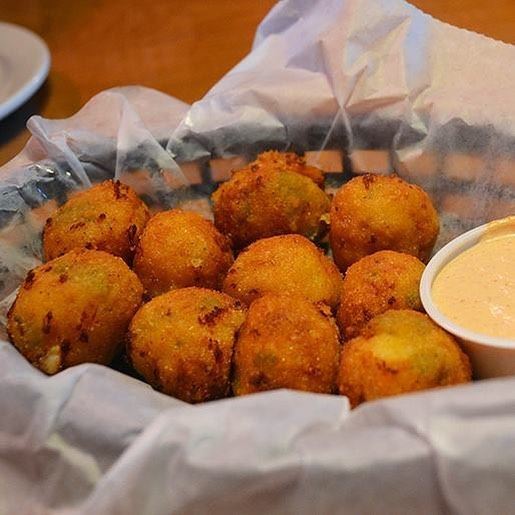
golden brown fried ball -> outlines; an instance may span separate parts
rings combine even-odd
[[[344,344],[341,358],[339,378],[339,392],[348,397],[353,408],[363,402],[393,395],[468,382],[471,378],[471,368],[467,356],[463,353],[453,337],[431,321],[427,315],[411,310],[390,310],[372,319],[365,327],[360,336]]]
[[[149,217],[148,209],[132,189],[118,181],[108,180],[76,194],[60,207],[54,215],[47,220],[43,233],[43,247],[45,260],[53,259],[75,248],[82,248],[102,250],[123,258],[127,263],[131,263],[135,248],[140,235]]]
[[[419,294],[419,287],[421,276],[424,270],[424,264],[414,256],[392,251],[380,251],[363,258],[349,267],[344,278],[340,306],[337,313],[337,320],[342,334],[348,339],[357,336],[364,325],[374,317],[390,309],[410,309],[419,311],[423,310]]]
[[[247,317],[239,333],[235,347],[233,391],[236,396],[273,389],[286,388],[323,393],[332,393],[336,391],[336,386],[340,346],[337,326],[331,315],[329,307],[323,303],[314,303],[301,296],[268,294],[251,303]]]
[[[136,275],[130,270],[122,259],[101,251],[80,249],[75,249],[66,254],[32,270],[28,274],[8,314],[8,332],[11,340],[21,353],[34,365],[49,375],[68,367],[87,362],[109,364],[122,346],[129,323],[142,301],[143,288]]]
[[[220,186],[213,194],[215,226],[229,237],[234,247],[239,249],[259,239],[281,234],[298,233],[312,239],[325,235],[330,201],[325,193],[307,174],[299,173],[296,169],[284,168],[274,162],[270,164],[263,158],[234,173],[231,179]]]
[[[440,229],[438,216],[429,196],[420,187],[408,183],[396,176],[384,176],[368,174],[353,179],[341,187],[337,192],[332,202],[330,218],[330,241],[335,261],[342,271],[363,257],[380,250],[393,250],[413,255],[424,262],[428,260]]]
[[[132,320],[129,331],[128,354],[136,371],[156,389],[190,403],[202,402],[227,396],[230,389],[230,371],[235,335],[245,318],[245,308],[237,301],[222,293],[198,287],[191,287],[171,291],[155,298],[141,308]]]
[[[201,286],[214,289],[220,289],[224,278],[233,261],[232,252],[227,238],[219,233],[211,222],[196,213],[175,209],[154,215],[146,225],[137,247],[133,268],[151,297],[173,289],[191,286]]]
[[[307,165],[304,157],[300,156],[293,152],[281,152],[272,150],[261,153],[254,162],[249,165],[254,172],[260,169],[273,169],[279,171],[292,171],[306,176],[312,179],[319,187],[323,188],[324,182],[324,174],[322,170],[316,167]]]
[[[342,284],[342,278],[336,266],[320,249],[303,236],[293,234],[273,237],[257,241],[241,252],[230,269],[223,283],[223,291],[248,305],[257,298],[267,293],[286,293],[303,295],[314,302],[322,301],[328,304],[331,308],[336,309],[339,302]]]

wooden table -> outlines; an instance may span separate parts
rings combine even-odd
[[[198,99],[249,51],[256,27],[275,2],[271,0],[155,0],[143,2],[138,0],[11,0],[0,0],[0,20],[24,25],[42,36],[49,46],[52,56],[52,68],[47,82],[35,96],[0,124],[0,165],[19,153],[29,136],[24,124],[30,115],[38,113],[50,118],[63,118],[72,114],[97,92],[116,85],[139,84],[155,88],[191,103]],[[515,0],[496,0],[492,3],[481,0],[412,0],[414,4],[437,18],[515,44]]]

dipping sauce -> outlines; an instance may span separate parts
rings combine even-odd
[[[432,287],[432,297],[439,310],[453,322],[467,329],[490,336],[515,340],[515,215],[492,223],[487,228],[485,233],[477,244],[468,249],[444,266],[434,281]]]

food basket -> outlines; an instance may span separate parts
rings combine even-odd
[[[209,194],[236,168],[266,149],[295,150],[325,171],[327,189],[333,190],[353,176],[369,171],[385,174],[396,173],[429,191],[441,216],[442,225],[437,248],[471,227],[515,212],[515,106],[510,96],[515,77],[515,48],[441,23],[401,1],[359,0],[309,2],[288,0],[278,3],[259,27],[252,52],[199,102],[190,107],[163,94],[140,87],[117,88],[98,94],[77,114],[66,120],[52,121],[33,116],[28,125],[33,137],[21,155],[0,169],[0,270],[1,328],[20,281],[41,257],[40,234],[46,217],[74,191],[114,176],[131,185],[153,210],[180,205],[210,215]],[[8,342],[0,342],[0,512],[11,513],[380,513],[506,513],[513,507],[515,484],[515,378],[504,378],[372,402],[350,411],[346,398],[288,391],[277,391],[192,406],[158,393],[136,379],[106,367],[87,364],[48,377],[31,367]]]

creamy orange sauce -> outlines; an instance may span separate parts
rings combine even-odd
[[[432,297],[439,310],[454,323],[472,331],[490,336],[515,340],[515,215],[505,219],[493,222],[488,226],[486,232],[477,244],[468,249],[444,266],[434,281],[432,287]]]

